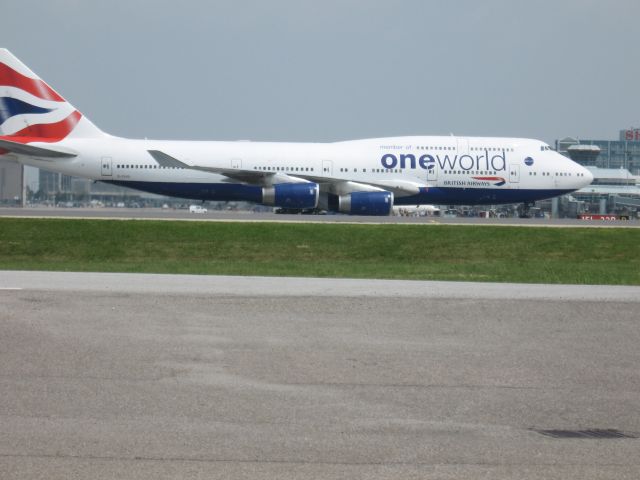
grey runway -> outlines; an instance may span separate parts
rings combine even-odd
[[[439,217],[397,216],[317,215],[278,214],[262,212],[258,213],[246,211],[210,211],[205,214],[195,214],[185,210],[149,208],[17,208],[0,207],[0,218],[62,218],[95,219],[206,221],[219,222],[271,222],[294,223],[332,223],[355,224],[443,225],[473,225],[554,227],[595,227],[640,228],[640,222],[636,219],[625,221],[588,221],[568,218],[560,219],[547,219],[535,218],[527,219],[513,218]]]
[[[640,288],[313,279],[227,277],[0,271],[0,478],[154,478],[363,478],[532,478],[638,478],[640,464]]]

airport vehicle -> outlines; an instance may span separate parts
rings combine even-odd
[[[207,213],[207,209],[199,205],[190,205],[189,210],[190,213],[195,213],[202,214]]]
[[[159,194],[199,200],[247,201],[289,209],[319,208],[330,211],[362,215],[389,215],[394,205],[446,204],[451,205],[522,203],[529,205],[536,201],[574,191],[591,183],[593,177],[589,171],[553,150],[541,141],[528,139],[448,136],[421,136],[377,138],[329,143],[293,143],[230,141],[175,141],[119,138],[104,133],[7,50],[0,48],[0,154],[39,168]]]
[[[398,206],[394,206],[392,211],[393,215],[402,216],[440,216],[441,210],[437,207],[433,205],[416,205]]]

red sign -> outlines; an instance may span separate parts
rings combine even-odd
[[[624,140],[629,141],[640,141],[640,129],[627,129],[629,130],[624,130]]]
[[[625,220],[629,220],[629,215],[602,214],[580,214],[577,219],[586,220],[597,220],[608,221]]]

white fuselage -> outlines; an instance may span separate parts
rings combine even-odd
[[[579,189],[591,182],[591,174],[581,166],[536,140],[510,138],[431,136],[380,138],[330,143],[296,143],[229,141],[175,141],[133,140],[107,136],[101,138],[68,138],[56,144],[59,148],[77,153],[77,157],[54,162],[23,157],[25,163],[71,175],[114,183],[153,192],[174,194],[178,196],[216,200],[239,199],[229,194],[231,186],[241,183],[223,174],[202,170],[206,168],[265,173],[265,184],[287,183],[292,179],[310,179],[322,185],[324,180],[340,195],[340,183],[373,185],[383,188],[396,182],[403,185],[415,185],[416,189],[396,190],[395,204],[442,203],[450,204],[505,203],[528,202]],[[163,167],[149,154],[149,150],[158,150],[197,168]],[[209,189],[210,194],[198,193],[198,185],[224,184],[228,189]]]

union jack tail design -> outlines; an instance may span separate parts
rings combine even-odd
[[[0,139],[25,144],[33,142],[57,142],[68,137],[97,137],[106,135],[6,49],[0,49]],[[7,153],[0,150],[0,154]]]

